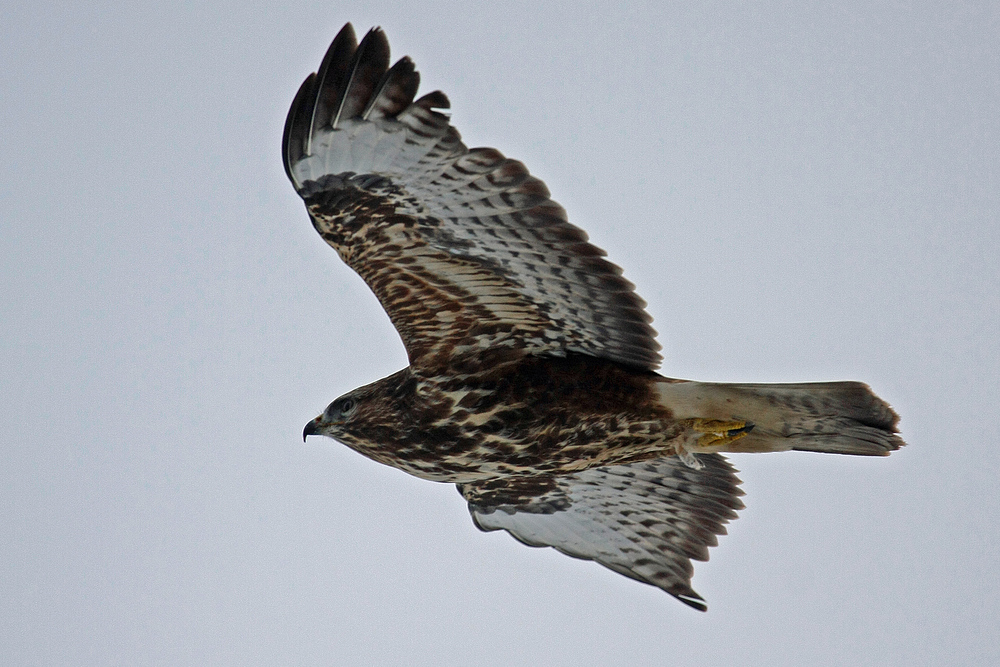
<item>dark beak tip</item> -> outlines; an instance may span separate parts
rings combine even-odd
[[[306,438],[311,435],[316,435],[317,433],[316,423],[314,419],[306,424],[303,430],[303,442],[306,442]]]

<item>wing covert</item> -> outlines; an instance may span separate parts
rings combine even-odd
[[[305,202],[317,231],[371,287],[403,339],[412,365],[438,365],[471,351],[510,346],[535,354],[585,353],[646,369],[657,368],[660,358],[644,303],[601,250],[587,242],[587,234],[567,221],[564,209],[550,199],[549,190],[520,163],[491,148],[468,149],[441,110],[449,107],[448,99],[437,90],[414,101],[420,77],[407,57],[389,67],[389,45],[381,29],[372,29],[358,46],[350,23],[337,35],[317,73],[307,77],[292,105],[286,122],[283,150],[286,173]]]
[[[728,461],[717,453],[698,456],[704,467],[698,471],[671,457],[632,464],[589,469],[572,475],[529,478],[498,478],[474,484],[459,485],[477,527],[484,531],[505,530],[527,546],[550,546],[567,555],[599,563],[625,576],[656,586],[696,609],[707,610],[703,599],[691,588],[692,560],[708,560],[708,547],[717,545],[717,535],[726,533],[724,526],[742,508],[740,482]]]

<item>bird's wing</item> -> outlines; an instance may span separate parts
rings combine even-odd
[[[672,457],[625,465],[589,469],[572,475],[529,478],[500,478],[472,484],[459,485],[477,527],[485,531],[504,529],[521,542],[531,546],[550,546],[567,555],[597,562],[625,576],[656,586],[696,609],[706,610],[703,599],[691,588],[692,560],[708,560],[708,547],[717,545],[717,535],[725,534],[724,524],[736,517],[736,510],[742,509],[740,482],[728,460],[717,454],[699,455],[703,467],[695,469]]]
[[[420,78],[408,57],[389,67],[389,44],[380,28],[369,32],[359,46],[349,23],[337,35],[317,72],[306,79],[295,98],[286,121],[283,151],[286,173],[305,202],[317,231],[371,287],[401,336],[413,365],[436,366],[466,353],[511,346],[535,354],[584,353],[647,369],[658,367],[660,356],[644,305],[618,267],[603,259],[605,252],[588,243],[585,232],[567,222],[565,211],[549,198],[549,190],[520,163],[491,148],[468,149],[442,112],[450,103],[439,90],[414,100]]]

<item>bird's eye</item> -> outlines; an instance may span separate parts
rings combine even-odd
[[[341,420],[350,415],[355,409],[357,402],[353,397],[342,397],[330,404],[325,412],[325,416],[327,420],[336,422]]]

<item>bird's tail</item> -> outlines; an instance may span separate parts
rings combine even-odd
[[[801,383],[797,384],[728,384],[685,381],[665,381],[658,386],[661,401],[680,419],[692,420],[694,430],[707,434],[697,438],[691,452],[767,452],[793,450],[872,456],[884,456],[906,444],[897,434],[898,416],[886,402],[876,396],[867,385],[859,382]],[[721,424],[715,436],[710,436],[707,424]],[[740,427],[738,422],[746,422],[746,426]]]

